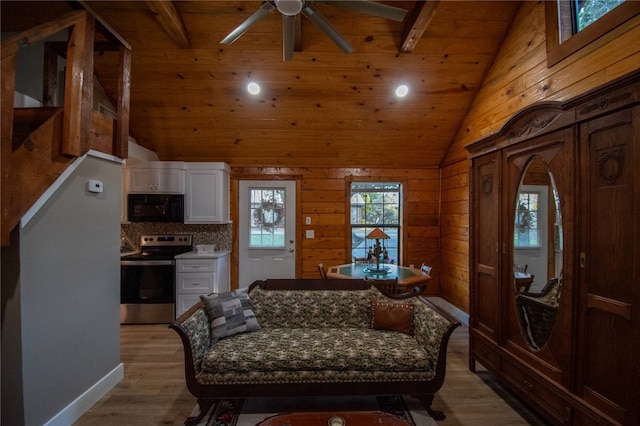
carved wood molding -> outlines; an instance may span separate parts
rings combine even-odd
[[[509,134],[508,137],[513,138],[519,138],[523,136],[530,136],[539,132],[547,127],[560,115],[560,111],[540,111],[529,117],[525,118],[526,121],[518,122],[512,127],[514,127]]]
[[[482,176],[482,188],[483,192],[485,195],[489,195],[492,191],[493,187],[493,175],[484,175],[486,176]]]
[[[624,160],[624,153],[622,147],[615,147],[599,153],[597,162],[599,175],[602,180],[606,185],[610,186],[617,185],[619,177],[623,175]]]
[[[614,95],[610,97],[606,97],[595,102],[587,104],[578,111],[579,115],[587,115],[592,113],[596,111],[604,111],[609,108],[617,104],[625,101],[632,97],[632,93],[630,91],[626,92],[620,93]]]

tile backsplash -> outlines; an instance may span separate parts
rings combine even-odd
[[[140,250],[140,236],[145,235],[176,234],[191,234],[193,237],[193,245],[204,244],[216,244],[216,250],[232,250],[232,224],[189,224],[167,223],[143,222],[121,224],[121,238],[123,238],[125,246],[129,249],[136,250]]]

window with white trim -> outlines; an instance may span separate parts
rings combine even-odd
[[[391,238],[380,241],[387,253],[386,262],[400,264],[401,217],[401,184],[397,182],[352,182],[350,196],[351,253],[353,258],[366,258],[375,241],[364,238],[377,227]]]

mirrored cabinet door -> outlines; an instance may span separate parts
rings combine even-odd
[[[505,307],[508,312],[506,332],[507,346],[514,355],[526,359],[528,363],[567,388],[570,383],[570,362],[572,354],[571,339],[567,338],[566,330],[571,328],[572,306],[570,295],[573,291],[571,266],[573,261],[565,255],[567,246],[571,247],[573,243],[571,233],[567,234],[565,222],[573,215],[573,171],[565,166],[574,162],[575,137],[572,128],[566,128],[528,141],[524,143],[504,150],[505,164],[505,179],[508,183],[508,190],[504,191],[503,241],[507,248],[504,255],[503,278],[505,297]]]

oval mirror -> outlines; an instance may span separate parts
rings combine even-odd
[[[563,246],[561,213],[557,189],[552,175],[544,160],[536,155],[527,165],[521,178],[516,197],[514,229],[513,236],[513,279],[516,297],[516,307],[522,333],[529,346],[534,350],[540,350],[547,342],[552,331],[559,305],[562,275]]]

